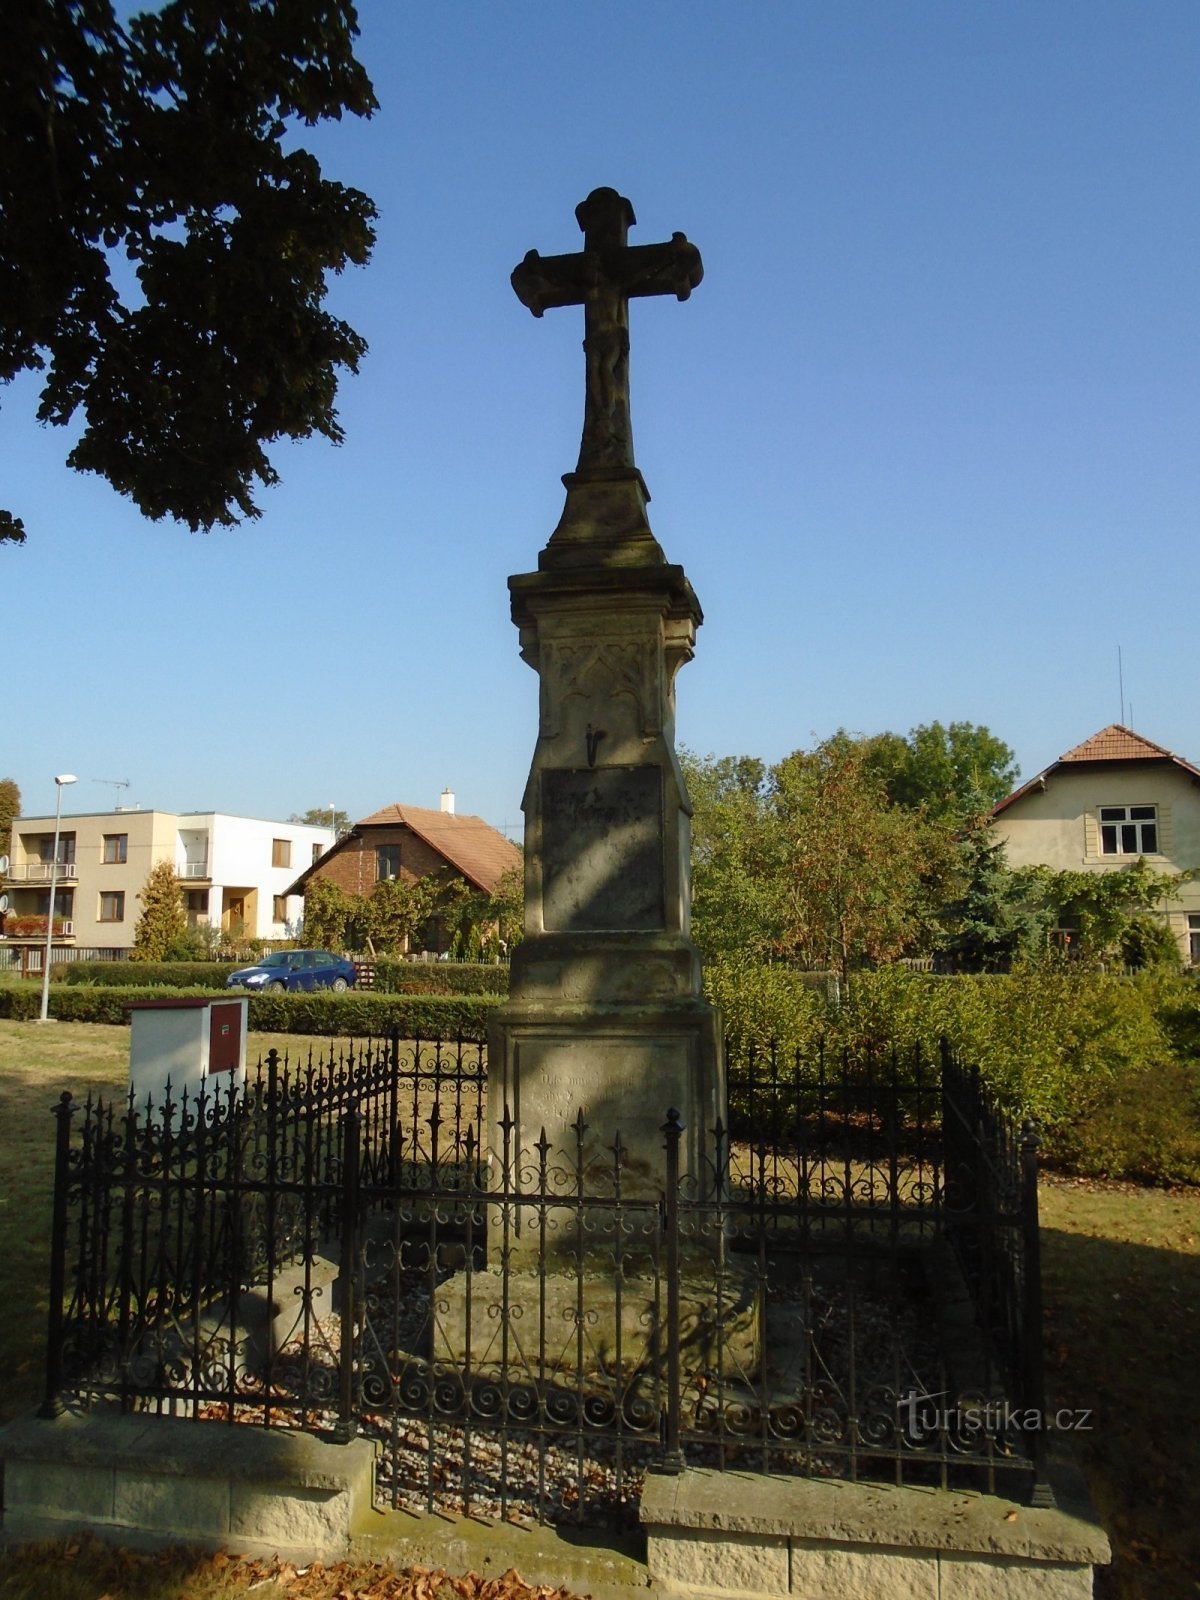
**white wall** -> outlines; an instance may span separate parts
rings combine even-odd
[[[273,920],[273,896],[281,894],[312,861],[313,844],[326,851],[336,839],[333,829],[213,813],[172,814],[163,812],[127,810],[62,816],[61,833],[76,835],[76,879],[58,882],[58,890],[72,889],[74,943],[80,947],[131,948],[141,907],[137,897],[152,867],[166,859],[180,872],[183,888],[206,888],[204,879],[183,879],[181,870],[186,856],[184,840],[209,836],[209,922],[219,927],[224,889],[255,892],[254,924],[246,933],[263,938],[285,938],[288,927]],[[26,861],[17,839],[20,834],[54,833],[54,816],[19,818],[14,824],[13,863]],[[125,915],[121,923],[99,922],[100,892],[110,890],[125,891]],[[103,835],[121,833],[128,835],[126,863],[103,862]],[[13,882],[9,889],[14,915],[25,914],[21,901],[32,901],[33,891],[49,886]],[[272,867],[272,841],[285,838],[291,842],[291,864],[285,868]],[[288,921],[294,923],[302,916],[303,897],[294,895],[288,902]]]
[[[288,928],[273,918],[273,902],[311,863],[314,844],[327,851],[336,838],[331,828],[209,813],[205,819],[189,816],[180,818],[180,827],[209,825],[212,839],[210,921],[219,924],[225,890],[256,890],[253,924],[246,933],[259,938],[285,938]],[[289,840],[291,847],[291,861],[287,867],[273,867],[273,840]],[[295,896],[288,901],[288,922],[294,922],[302,913],[303,897]]]

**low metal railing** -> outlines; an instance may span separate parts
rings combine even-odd
[[[380,1494],[394,1506],[561,1520],[630,1516],[645,1472],[693,1465],[1031,1492],[1044,1499],[1038,1254],[1035,1139],[1010,1129],[976,1081],[951,1059],[752,1055],[730,1062],[730,1123],[706,1131],[699,1168],[684,1170],[681,1118],[663,1108],[660,1174],[634,1173],[619,1129],[600,1148],[582,1116],[560,1140],[523,1145],[508,1106],[489,1106],[483,1046],[472,1043],[389,1039],[326,1059],[266,1057],[243,1090],[153,1104],[60,1101],[45,1415],[105,1399],[136,1410],[378,1438]]]

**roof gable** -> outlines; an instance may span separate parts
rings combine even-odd
[[[1057,764],[1101,760],[1176,760],[1172,752],[1119,724],[1111,724],[1060,757]]]
[[[355,828],[404,825],[426,842],[472,883],[486,893],[493,893],[503,875],[521,865],[521,854],[515,845],[479,817],[396,804],[362,819]]]
[[[398,804],[393,804],[356,822],[352,830],[306,869],[286,891],[290,894],[302,894],[308,881],[335,854],[345,849],[351,839],[370,829],[404,827],[426,843],[476,889],[492,894],[505,874],[521,866],[521,851],[502,834],[478,817]]]
[[[991,813],[992,818],[998,817],[1017,801],[1034,790],[1044,790],[1049,779],[1064,766],[1088,763],[1121,763],[1133,761],[1148,761],[1173,764],[1194,780],[1200,780],[1200,769],[1165,748],[1147,739],[1121,724],[1111,724],[1067,752],[994,806]]]

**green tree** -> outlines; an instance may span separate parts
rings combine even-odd
[[[304,899],[303,936],[307,945],[340,952],[350,947],[348,932],[349,924],[362,898],[350,894],[330,879],[315,875],[306,883]]]
[[[685,749],[681,753],[681,763],[692,808],[692,936],[706,959],[725,955],[762,961],[779,948],[783,923],[782,897],[783,842],[764,763],[752,757],[699,757]]]
[[[430,920],[447,901],[447,886],[437,875],[413,879],[399,877],[376,882],[369,896],[360,899],[352,920],[357,947],[366,946],[368,939],[379,955],[402,953],[416,942]]]
[[[0,779],[0,855],[8,855],[11,851],[11,833],[13,823],[20,813],[21,799],[19,788],[13,779]]]
[[[0,383],[27,369],[45,371],[38,420],[64,426],[81,414],[83,428],[67,459],[72,468],[98,473],[154,520],[171,515],[196,530],[260,515],[251,494],[278,479],[264,448],[282,438],[343,437],[334,406],[338,369],[356,370],[366,347],[358,333],[323,309],[328,274],[369,259],[376,208],[365,195],[324,178],[314,156],[295,142],[294,130],[349,113],[368,117],[376,104],[370,81],[352,52],[358,21],[350,0],[175,0],[119,24],[111,0],[24,0],[3,8],[0,24]],[[24,539],[21,519],[0,513],[0,539]]]
[[[948,966],[959,972],[990,972],[1007,970],[1018,957],[1035,957],[1045,949],[1052,917],[1048,908],[1031,899],[1028,877],[1007,867],[1004,844],[993,835],[986,812],[979,811],[965,823],[955,840],[959,881],[939,913],[944,930],[937,947]]]
[[[318,827],[332,827],[339,839],[350,831],[351,825],[349,814],[342,810],[327,806],[310,808],[302,814],[292,813],[287,820],[292,823]]]
[[[484,911],[484,919],[495,936],[485,939],[485,944],[493,955],[511,951],[523,939],[525,902],[524,889],[524,863],[510,869],[503,875],[488,898]]]
[[[1162,939],[1148,932],[1150,920],[1162,923],[1162,911],[1192,873],[1157,872],[1142,857],[1122,868],[1100,872],[1058,871],[1043,867],[1027,868],[1026,877],[1031,901],[1048,912],[1050,925],[1072,931],[1077,938],[1073,954],[1088,963],[1119,962],[1138,965],[1166,957]]]
[[[781,950],[806,965],[837,971],[845,980],[857,966],[929,949],[934,937],[937,905],[953,861],[948,830],[928,820],[923,812],[891,803],[882,780],[869,769],[866,744],[839,733],[810,752],[795,752],[771,770],[772,800],[783,838]]]
[[[136,961],[159,961],[171,959],[178,949],[188,948],[188,929],[181,885],[171,862],[163,861],[152,868],[138,897],[142,907],[136,927],[130,959]]]
[[[1010,793],[1019,775],[1013,751],[985,726],[955,721],[946,726],[937,721],[911,729],[906,738],[889,732],[865,740],[865,767],[882,782],[892,803],[912,809],[923,806],[928,815],[961,823],[980,810],[986,810]]]
[[[512,950],[524,935],[524,867],[522,863],[505,873],[491,892],[474,890],[461,879],[443,876],[440,892],[430,913],[438,919],[448,940],[448,948],[453,955],[469,960],[496,959]]]
[[[0,856],[10,855],[11,851],[11,836],[13,823],[20,812],[21,801],[19,788],[13,779],[0,779]],[[4,927],[6,914],[0,911],[0,928]],[[0,872],[0,889],[3,889],[6,874]]]

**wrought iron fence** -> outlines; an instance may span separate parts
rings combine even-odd
[[[325,1060],[267,1057],[243,1089],[146,1105],[60,1101],[45,1415],[89,1404],[378,1438],[380,1491],[391,1505],[557,1520],[631,1516],[644,1472],[690,1464],[1044,1493],[1035,1137],[1015,1132],[952,1057],[729,1056],[729,1123],[706,1131],[701,1170],[684,1172],[679,1114],[663,1107],[661,1174],[637,1182],[619,1129],[600,1160],[582,1112],[568,1134],[523,1146],[507,1106],[489,1106],[481,1045],[389,1039]]]

